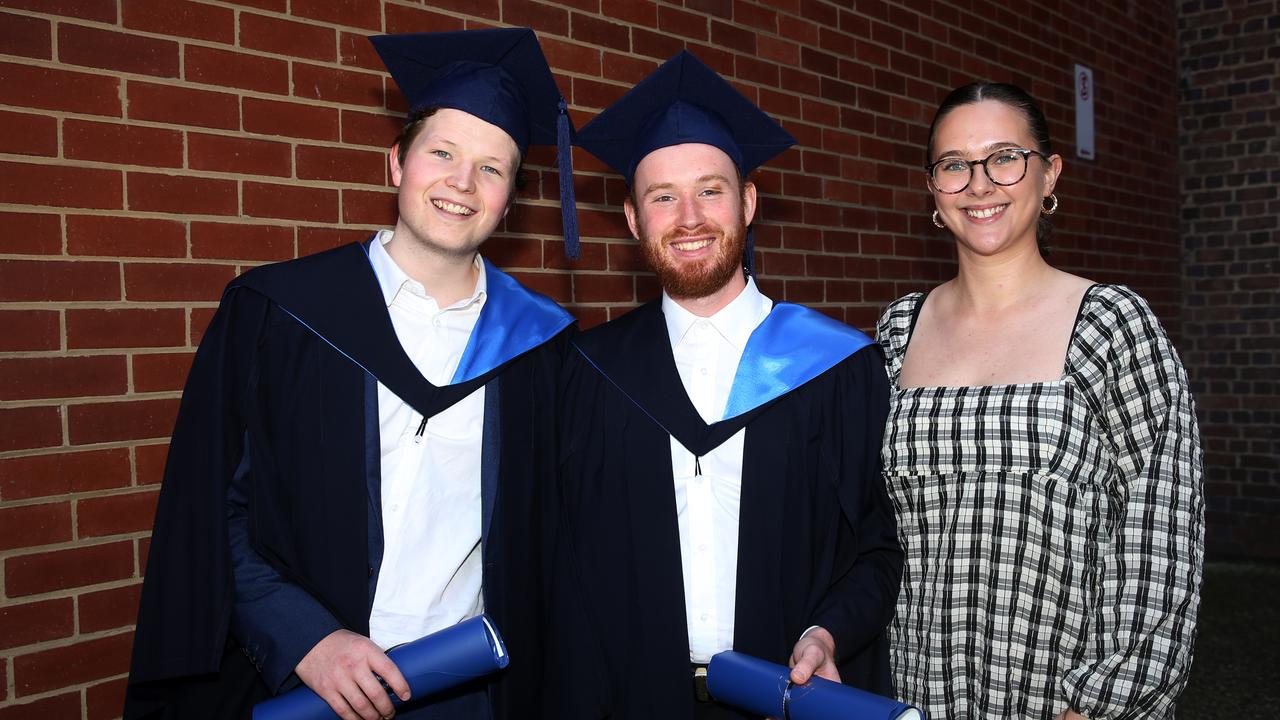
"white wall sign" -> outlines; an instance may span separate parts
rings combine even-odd
[[[1078,157],[1091,160],[1095,159],[1094,100],[1096,94],[1091,69],[1079,64],[1075,64],[1073,76],[1075,87],[1076,133],[1076,148]]]

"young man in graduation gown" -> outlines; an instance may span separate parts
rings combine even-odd
[[[557,575],[560,592],[552,635],[557,645],[549,676],[554,704],[565,718],[699,718],[740,717],[707,696],[701,676],[713,654],[730,649],[794,667],[790,679],[801,684],[814,674],[876,692],[889,693],[887,646],[883,631],[892,616],[902,566],[893,517],[880,474],[880,443],[887,410],[887,385],[880,350],[868,337],[811,309],[766,298],[743,268],[744,247],[759,198],[747,173],[795,142],[782,128],[692,55],[681,52],[579,131],[577,142],[622,175],[630,188],[625,217],[663,288],[662,297],[575,338],[566,366],[562,464],[563,526]]]
[[[411,107],[407,125],[388,157],[401,211],[395,227],[359,244],[248,272],[230,284],[196,355],[173,436],[152,541],[135,644],[126,717],[247,717],[253,702],[305,683],[344,718],[380,718],[395,714],[387,689],[407,696],[405,679],[383,651],[486,612],[504,637],[512,659],[506,672],[400,708],[399,717],[478,719],[517,716],[539,701],[543,558],[549,543],[554,471],[555,383],[571,331],[572,318],[549,299],[526,289],[477,254],[510,208],[525,147],[568,140],[571,131],[559,93],[533,32],[525,28],[375,37],[374,44]],[[572,174],[561,142],[562,174]]]

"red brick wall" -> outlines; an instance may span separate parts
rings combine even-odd
[[[1186,360],[1198,402],[1205,453],[1208,497],[1208,548],[1214,555],[1280,558],[1280,384],[1276,381],[1280,360],[1280,0],[1192,0],[1179,5],[1181,104],[1182,239],[1186,255],[1184,330]]]
[[[505,0],[266,0],[0,0],[0,475],[0,717],[114,717],[118,712],[156,488],[185,370],[225,282],[247,266],[330,248],[393,222],[394,204],[382,158],[403,107],[364,38],[365,34],[524,24],[538,30],[579,125],[664,59],[686,45],[781,121],[801,142],[756,174],[763,195],[757,232],[762,285],[772,296],[807,302],[867,329],[888,300],[948,277],[953,264],[949,240],[930,225],[920,163],[931,109],[950,87],[978,78],[1018,81],[1043,100],[1067,168],[1059,190],[1058,262],[1102,280],[1122,280],[1145,292],[1175,331],[1179,326],[1176,45],[1173,12],[1131,1],[1083,11],[1073,2],[739,0],[565,0],[559,3]],[[576,155],[584,257],[571,267],[562,258],[551,153],[531,156],[532,186],[486,253],[526,282],[572,307],[590,325],[655,294],[617,210],[623,186],[587,155]],[[1097,84],[1098,161],[1074,159],[1071,63],[1091,65]]]

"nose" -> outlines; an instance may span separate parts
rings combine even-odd
[[[987,173],[987,169],[985,164],[976,164],[971,167],[971,176],[970,181],[966,189],[970,194],[985,194],[991,191],[994,187]]]
[[[679,226],[686,228],[695,228],[703,224],[704,220],[704,214],[697,202],[689,198],[683,198],[679,204],[677,217],[676,219]]]
[[[476,170],[470,163],[456,163],[448,179],[449,186],[462,193],[469,193],[473,191],[475,186],[475,176]]]

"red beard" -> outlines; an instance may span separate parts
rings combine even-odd
[[[657,276],[664,290],[673,298],[700,298],[710,296],[728,284],[735,272],[741,272],[747,227],[740,220],[732,231],[708,222],[692,230],[673,230],[656,239],[649,237],[642,223],[637,222],[641,237],[641,248],[647,263]],[[680,261],[672,257],[668,244],[681,238],[709,234],[714,236],[713,247],[716,251],[712,256],[697,262]]]

